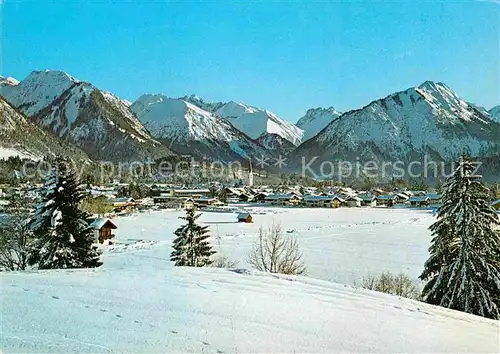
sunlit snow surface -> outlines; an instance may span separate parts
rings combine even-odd
[[[32,159],[36,159],[37,157],[27,152],[24,152],[17,149],[10,148],[0,147],[0,160],[4,159],[8,159],[10,157],[16,157]]]
[[[104,255],[104,266],[96,270],[55,271],[1,274],[1,324],[0,349],[5,352],[261,352],[497,352],[499,348],[499,327],[497,322],[396,297],[367,291],[327,281],[351,284],[367,274],[385,271],[403,271],[414,278],[418,275],[426,258],[430,235],[426,229],[433,220],[430,211],[369,209],[306,209],[252,208],[255,224],[237,224],[233,213],[204,213],[200,220],[210,226],[215,248],[240,263],[238,270],[176,268],[168,261],[173,232],[183,221],[177,218],[183,212],[163,211],[117,219],[117,244],[108,247]],[[260,226],[270,226],[273,221],[282,223],[283,229],[299,237],[310,277],[273,276],[247,270],[246,256]]]

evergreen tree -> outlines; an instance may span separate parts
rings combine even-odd
[[[88,268],[97,267],[102,264],[99,260],[100,253],[93,243],[93,231],[87,223],[88,214],[78,208],[85,195],[83,188],[79,185],[76,173],[72,167],[69,158],[56,157],[55,162],[55,168],[47,175],[44,186],[40,190],[40,199],[36,207],[35,214],[28,223],[33,233],[34,239],[29,246],[29,265],[38,265],[38,269],[75,268]]]
[[[212,262],[209,258],[217,252],[212,250],[212,247],[207,240],[209,237],[208,230],[208,226],[202,226],[197,224],[196,221],[200,216],[202,214],[195,214],[195,208],[190,208],[186,210],[186,217],[180,217],[188,222],[176,230],[175,233],[176,237],[173,242],[173,246],[174,250],[171,254],[171,261],[175,262],[175,266],[180,266],[201,267],[210,265]]]
[[[429,303],[486,317],[500,319],[500,233],[495,230],[495,226],[500,224],[496,213],[487,201],[488,189],[479,181],[479,177],[474,175],[474,163],[467,159],[463,158],[454,173],[444,186],[443,201],[437,213],[438,220],[429,227],[433,235],[430,249],[430,257],[425,264],[424,270],[420,278],[427,281],[422,294],[425,301]]]

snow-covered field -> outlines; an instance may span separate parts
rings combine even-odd
[[[431,210],[352,208],[324,209],[271,208],[262,207],[246,208],[253,215],[253,224],[236,223],[236,213],[203,213],[199,220],[210,226],[212,241],[216,249],[233,260],[238,261],[240,267],[248,267],[248,253],[256,240],[260,227],[268,228],[273,224],[279,224],[285,232],[289,232],[299,239],[310,277],[352,285],[360,282],[363,276],[376,275],[387,270],[396,273],[403,272],[416,279],[422,270],[424,262],[428,257],[430,234],[427,229],[434,219]],[[174,230],[183,223],[178,217],[185,214],[181,211],[167,211],[116,219],[119,226],[117,233],[119,242],[129,243],[138,239],[166,242],[165,257],[167,258]]]
[[[403,271],[413,277],[418,275],[426,258],[430,236],[426,229],[433,219],[429,211],[368,209],[309,210],[305,209],[253,208],[255,224],[236,224],[234,214],[204,213],[200,220],[210,225],[216,249],[241,263],[238,270],[176,268],[168,261],[173,231],[183,222],[177,218],[183,212],[165,211],[118,218],[117,244],[108,248],[103,257],[105,266],[95,270],[53,271],[1,274],[1,315],[0,350],[7,352],[265,352],[497,352],[500,348],[499,323],[474,316],[327,281],[349,284],[358,281],[366,274],[377,274],[383,271]],[[246,263],[247,254],[261,226],[269,226],[275,221],[299,237],[310,277],[277,276],[250,271]]]

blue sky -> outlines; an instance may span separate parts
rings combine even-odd
[[[304,2],[216,1],[28,1],[4,0],[1,6],[1,51],[0,74],[21,80],[35,69],[59,69],[129,100],[134,100],[143,93],[162,93],[175,97],[193,93],[209,101],[240,101],[268,109],[293,122],[303,115],[308,108],[333,106],[341,110],[356,109],[390,93],[431,80],[445,82],[465,99],[489,108],[500,103],[499,1],[314,1]]]

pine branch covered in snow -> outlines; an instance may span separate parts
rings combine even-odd
[[[45,183],[40,191],[41,197],[36,207],[35,213],[29,223],[35,237],[30,246],[29,264],[37,265],[39,269],[70,268],[88,268],[97,267],[102,264],[99,260],[100,253],[93,244],[93,233],[87,222],[88,215],[79,209],[79,205],[84,197],[84,193],[78,181],[70,159],[58,157],[55,162],[55,167],[46,178]]]
[[[176,237],[173,242],[173,246],[174,250],[171,254],[171,261],[175,262],[175,266],[180,266],[201,267],[210,265],[212,262],[209,258],[217,252],[212,250],[212,247],[208,241],[209,236],[208,231],[208,226],[202,226],[197,224],[196,221],[200,216],[202,214],[195,214],[195,208],[189,208],[186,212],[186,217],[180,217],[188,222],[175,231]]]
[[[438,220],[430,227],[433,237],[429,250],[431,254],[420,277],[422,279],[428,281],[423,290],[423,299],[429,303],[495,319],[500,319],[500,233],[493,228],[500,223],[495,210],[487,203],[489,191],[473,174],[475,169],[473,161],[463,158],[455,172],[444,187],[443,202],[437,214]]]

